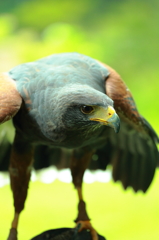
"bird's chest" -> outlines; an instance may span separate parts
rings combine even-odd
[[[70,148],[81,148],[87,146],[91,147],[92,148],[98,148],[105,142],[106,138],[105,127],[100,127],[102,128],[95,129],[91,131],[85,130],[87,129],[75,130],[71,130],[66,132],[66,137],[64,141],[63,142],[63,147]]]

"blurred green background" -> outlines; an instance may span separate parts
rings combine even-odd
[[[138,107],[142,115],[151,123],[155,130],[159,133],[159,103],[158,99],[159,83],[158,79],[159,71],[159,0],[110,0],[82,0],[80,1],[72,0],[6,0],[0,2],[0,71],[7,71],[18,64],[34,60],[55,53],[76,51],[90,56],[106,63],[114,68],[122,77],[132,92]],[[155,240],[159,240],[159,230],[158,226],[159,216],[159,192],[158,194],[159,181],[157,173],[155,179],[148,192],[144,195],[140,193],[136,195],[131,191],[124,192],[119,184],[115,184],[112,182],[106,184],[96,183],[90,185],[85,183],[85,193],[90,215],[98,231],[110,240],[147,240],[151,239]],[[77,200],[72,185],[61,183],[57,181],[55,183],[48,185],[36,182],[30,184],[29,196],[26,205],[26,209],[23,213],[21,218],[19,235],[21,240],[27,240],[39,233],[50,228],[63,227],[73,227],[73,221],[76,215],[76,206]],[[11,193],[8,185],[0,189],[1,195],[0,201],[1,211],[0,218],[1,226],[0,235],[1,239],[5,239],[8,233],[13,212]]]

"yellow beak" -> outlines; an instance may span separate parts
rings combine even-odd
[[[108,107],[107,109],[106,109],[102,107],[100,107],[96,112],[95,110],[93,118],[90,118],[91,121],[96,121],[101,123],[101,124],[109,126],[113,128],[116,133],[118,133],[120,128],[120,120],[113,107],[109,106]]]

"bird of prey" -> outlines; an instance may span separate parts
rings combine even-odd
[[[148,188],[153,178],[157,163],[158,155],[157,146],[158,138],[155,132],[148,122],[139,114],[132,96],[129,90],[116,71],[110,67],[103,63],[90,57],[77,53],[63,53],[52,55],[33,62],[25,63],[15,67],[8,72],[0,74],[0,124],[12,119],[15,129],[15,135],[11,151],[9,169],[11,184],[11,188],[13,193],[15,214],[12,223],[9,235],[7,240],[17,240],[17,231],[19,216],[24,207],[35,152],[43,146],[48,147],[53,152],[64,149],[69,151],[70,161],[70,166],[73,184],[77,190],[79,199],[78,210],[78,215],[76,219],[76,223],[81,223],[81,230],[86,228],[90,230],[93,240],[98,240],[97,233],[91,224],[86,209],[86,205],[82,193],[82,181],[84,173],[91,163],[92,158],[95,153],[98,157],[97,161],[99,168],[106,169],[108,163],[112,165],[113,177],[115,181],[121,181],[125,189],[130,186],[136,191],[141,190],[145,192]]]

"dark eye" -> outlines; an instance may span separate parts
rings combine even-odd
[[[94,108],[91,106],[83,106],[82,105],[81,110],[84,114],[88,114],[92,112],[93,112]]]

